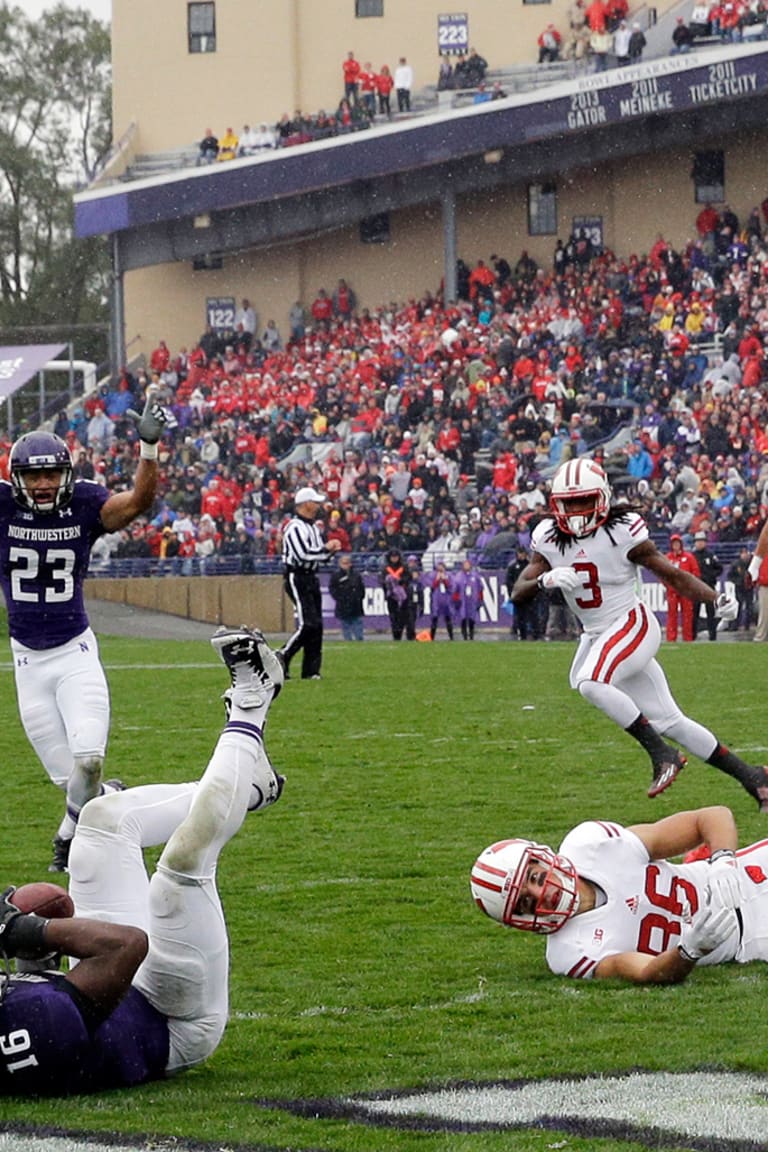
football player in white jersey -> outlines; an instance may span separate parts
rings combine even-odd
[[[637,594],[637,580],[642,566],[685,598],[714,603],[717,617],[733,620],[739,609],[735,598],[719,592],[669,562],[649,537],[644,519],[628,504],[611,504],[611,489],[603,469],[593,460],[581,457],[562,464],[553,477],[550,500],[551,514],[537,525],[532,536],[530,561],[510,592],[513,604],[527,601],[538,589],[559,590],[584,629],[570,670],[570,685],[637,740],[650,756],[653,776],[647,795],[654,797],[671,785],[687,761],[685,756],[663,738],[667,736],[716,768],[735,778],[758,802],[761,811],[768,812],[768,768],[748,765],[723,745],[711,731],[684,715],[673,697],[656,656],[662,638],[658,621]]]
[[[678,813],[654,823],[625,827],[609,821],[590,821],[579,825],[565,837],[558,852],[529,840],[511,839],[493,844],[478,857],[471,871],[471,894],[481,910],[500,923],[547,936],[546,961],[553,973],[578,978],[619,978],[643,985],[682,982],[697,965],[768,960],[768,840],[738,850],[736,824],[729,809],[719,806]],[[689,852],[683,863],[671,863],[668,858]],[[706,844],[706,856],[691,850]]]

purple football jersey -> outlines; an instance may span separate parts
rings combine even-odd
[[[0,581],[7,606],[10,636],[27,647],[37,650],[57,647],[82,633],[88,626],[83,597],[83,587],[93,543],[104,532],[100,510],[112,494],[102,486],[91,481],[80,480],[75,483],[72,499],[65,508],[46,514],[25,510],[15,503],[10,483],[0,481]]]
[[[61,974],[30,975],[12,976],[0,1010],[0,1094],[27,1095],[59,1095],[78,1094],[131,1086],[164,1076],[169,1054],[169,1037],[167,1019],[154,1009],[140,992],[132,987],[119,1005],[105,1021],[90,1031],[79,1009],[76,994]]]

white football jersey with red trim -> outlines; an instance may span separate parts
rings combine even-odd
[[[704,861],[676,865],[664,860],[650,862],[647,850],[639,838],[627,828],[609,821],[592,821],[581,824],[568,834],[559,849],[574,865],[579,876],[597,885],[606,899],[592,910],[572,916],[561,929],[547,938],[546,955],[548,965],[555,974],[590,979],[600,959],[625,952],[639,952],[655,956],[680,942],[682,915],[687,900],[694,915],[705,899],[708,863]],[[713,953],[701,960],[700,964],[713,964],[735,959],[758,958],[740,955],[738,929]],[[765,862],[768,867],[768,845],[766,841]],[[767,882],[762,886],[768,899]]]
[[[638,566],[627,558],[630,551],[649,538],[647,526],[642,516],[632,514],[626,521],[613,523],[609,529],[601,526],[592,536],[570,539],[562,552],[556,541],[553,520],[541,520],[532,534],[531,549],[546,559],[551,568],[572,567],[581,577],[583,587],[563,592],[567,603],[587,634],[600,635],[618,619],[626,615],[638,602],[637,582],[639,577]]]

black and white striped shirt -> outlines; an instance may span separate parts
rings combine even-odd
[[[301,570],[311,572],[316,572],[320,563],[331,559],[331,554],[323,542],[319,525],[295,515],[289,522],[284,532],[282,547],[282,560],[288,570]]]

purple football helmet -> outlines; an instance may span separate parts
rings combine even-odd
[[[72,497],[74,486],[72,458],[66,443],[59,437],[51,433],[37,431],[24,434],[13,444],[10,454],[10,476],[15,500],[22,508],[41,513],[49,513],[64,507]],[[40,502],[27,489],[25,476],[28,472],[57,471],[61,473],[58,489],[52,501]]]

